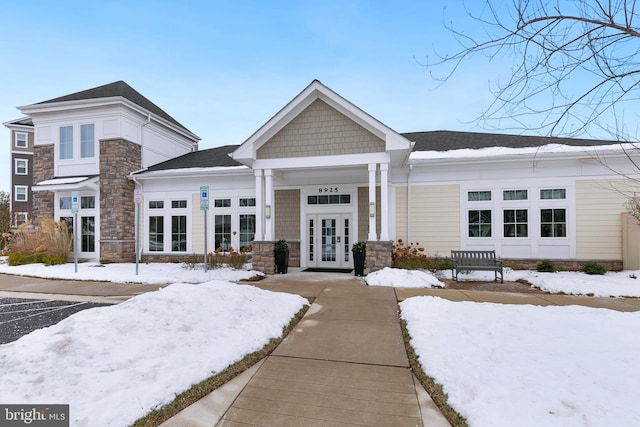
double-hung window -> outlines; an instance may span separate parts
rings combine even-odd
[[[528,237],[528,209],[521,207],[519,202],[528,201],[528,190],[524,189],[518,189],[516,190],[503,190],[503,203],[507,209],[503,209],[503,235],[505,238]]]
[[[469,205],[473,209],[469,209],[467,213],[468,217],[468,238],[483,238],[492,237],[492,211],[489,204],[482,202],[490,202],[492,199],[492,191],[467,191],[467,201],[470,202]]]
[[[540,211],[540,236],[543,238],[562,238],[567,237],[567,212],[566,208],[554,205],[559,201],[565,200],[567,196],[565,188],[552,188],[550,189],[540,189],[540,197],[541,201],[548,201]]]
[[[24,202],[28,201],[28,187],[26,186],[16,186],[14,187],[15,191],[14,200],[17,202]]]
[[[26,159],[15,159],[15,174],[18,175],[27,175],[28,173],[28,160]]]
[[[94,128],[94,124],[84,124],[80,126],[80,150],[82,158],[91,158],[95,156],[95,147]]]
[[[18,148],[27,148],[28,144],[27,133],[21,132],[16,132],[15,137],[15,146]]]
[[[59,128],[59,159],[63,160],[66,159],[73,159],[73,126],[64,126]]]

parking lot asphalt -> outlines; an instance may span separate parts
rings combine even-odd
[[[33,331],[53,325],[73,314],[86,309],[107,305],[103,304],[86,302],[47,300],[37,300],[17,298],[0,298],[0,344],[12,342]]]
[[[122,302],[134,296],[147,292],[156,290],[163,285],[122,284],[103,282],[98,282],[44,279],[40,278],[0,274],[0,344],[12,342],[35,330],[50,326],[77,312],[87,309]]]

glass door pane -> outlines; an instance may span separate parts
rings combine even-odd
[[[82,216],[81,219],[81,252],[95,252],[95,217],[91,216]]]
[[[332,262],[336,261],[336,219],[322,219],[321,225],[322,231],[321,240],[322,238],[322,261],[328,261]]]

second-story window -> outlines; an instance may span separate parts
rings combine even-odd
[[[26,159],[15,159],[15,174],[18,175],[27,175],[28,173],[28,160]]]
[[[60,128],[59,143],[59,158],[63,160],[66,159],[73,159],[73,126],[65,126]]]
[[[18,148],[27,148],[28,141],[27,138],[27,133],[21,132],[16,132],[15,137],[15,146]]]
[[[80,130],[81,158],[90,158],[95,156],[95,151],[94,128],[94,124],[84,124],[80,126]]]

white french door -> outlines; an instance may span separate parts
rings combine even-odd
[[[308,244],[307,251],[307,265],[311,267],[322,268],[352,268],[350,245],[352,244],[352,214],[314,214],[312,215],[307,215],[307,240]]]

